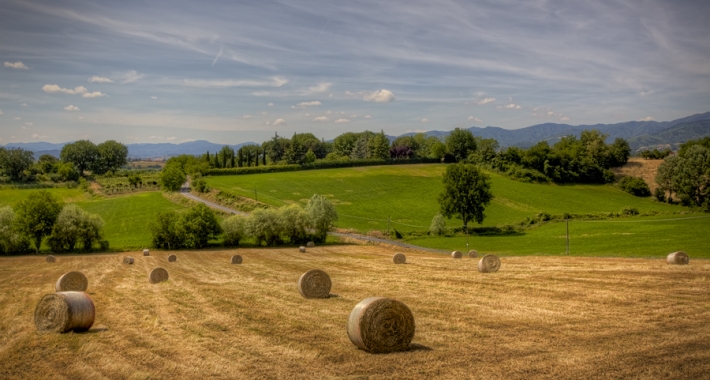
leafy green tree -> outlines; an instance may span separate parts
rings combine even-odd
[[[226,168],[231,166],[229,165],[233,162],[233,158],[235,155],[234,149],[229,146],[225,145],[221,149],[218,153],[220,160],[221,166],[219,167]]]
[[[621,138],[616,138],[615,140],[609,148],[609,167],[618,167],[624,165],[628,160],[631,154],[631,149],[629,143],[625,139]]]
[[[202,248],[206,247],[209,240],[215,238],[222,233],[222,229],[213,210],[212,210],[201,202],[195,206],[191,207],[187,212],[182,214],[179,220],[183,234],[183,239],[182,246],[193,249]]]
[[[0,253],[17,253],[26,251],[30,248],[30,243],[26,236],[21,235],[15,228],[15,213],[9,205],[4,207],[0,208]]]
[[[697,207],[703,207],[710,212],[710,150],[701,145],[694,145],[686,150],[684,156],[681,156],[674,180],[676,191],[680,199],[686,204]]]
[[[309,149],[305,156],[304,155],[303,163],[306,164],[312,163],[316,161],[317,158],[315,154],[312,149]]]
[[[477,148],[475,139],[473,135],[470,131],[465,129],[456,128],[446,137],[446,146],[447,152],[453,156],[457,162],[466,159],[470,153],[474,152]]]
[[[356,142],[359,138],[361,134],[351,132],[347,132],[336,137],[333,142],[333,150],[339,157],[346,156],[351,156],[355,147]]]
[[[710,136],[705,137],[693,140],[689,140],[682,144],[681,144],[677,155],[682,157],[686,155],[687,150],[696,145],[700,145],[706,147],[704,148],[710,149]]]
[[[127,164],[128,149],[126,145],[120,143],[114,140],[109,140],[97,145],[97,158],[91,167],[92,171],[98,174],[103,174],[109,171],[114,171]]]
[[[46,190],[34,192],[26,199],[15,204],[15,223],[19,232],[30,238],[34,244],[36,253],[40,253],[39,252],[43,238],[51,233],[56,220],[63,207],[63,203]]]
[[[375,134],[369,131],[366,131],[359,134],[358,138],[355,142],[352,150],[350,156],[350,158],[354,160],[359,159],[365,159],[370,157],[370,152],[369,148],[370,146],[369,141],[374,138]]]
[[[43,173],[48,174],[55,173],[57,169],[57,165],[60,161],[55,156],[48,154],[44,154],[38,158],[38,164],[42,172]]]
[[[433,158],[437,158],[441,160],[443,160],[446,154],[446,146],[444,143],[437,139],[437,141],[433,141],[431,145],[430,146],[430,154],[429,156]]]
[[[338,215],[334,205],[323,195],[314,194],[307,204],[305,210],[308,215],[309,225],[315,230],[314,239],[321,242],[325,241],[328,232],[334,225],[334,224],[338,219]]]
[[[23,179],[25,172],[29,170],[33,163],[33,152],[25,150],[21,148],[8,148],[10,149],[0,148],[0,168],[14,181]]]
[[[155,221],[148,225],[152,235],[152,246],[157,248],[168,249],[177,249],[182,247],[183,237],[184,233],[179,222],[180,217],[176,211],[167,211],[158,213]]]
[[[673,201],[672,197],[676,191],[676,181],[677,173],[680,169],[681,159],[679,156],[669,156],[659,165],[655,179],[659,189],[663,192],[669,193],[667,198],[669,202]]]
[[[241,240],[245,237],[245,218],[240,215],[234,215],[227,218],[222,222],[223,236],[223,244],[226,246],[237,246]]]
[[[278,245],[281,241],[281,229],[282,225],[279,220],[279,214],[278,210],[270,209],[255,209],[247,219],[245,223],[245,231],[246,235],[252,237],[259,246],[263,243],[267,245]]]
[[[286,151],[289,149],[291,142],[289,139],[282,137],[275,133],[274,137],[271,140],[264,144],[268,151],[268,156],[272,163],[277,163],[285,159]]]
[[[464,227],[467,228],[468,222],[472,220],[480,224],[484,221],[484,213],[485,207],[489,204],[493,197],[490,188],[489,177],[475,166],[471,164],[466,164],[460,163],[447,166],[446,170],[443,176],[444,192],[440,194],[439,199],[441,213],[448,218],[457,217],[462,219]]]
[[[472,163],[491,163],[496,156],[497,152],[499,148],[499,143],[494,139],[485,139],[476,136],[474,138],[476,142],[476,150],[470,154],[469,153],[468,160]]]
[[[67,144],[61,149],[60,158],[63,162],[69,162],[75,165],[80,175],[83,175],[86,170],[92,169],[92,167],[98,159],[99,155],[97,146],[89,140],[80,140],[73,143]]]
[[[619,187],[621,190],[633,195],[641,197],[646,197],[651,195],[650,189],[647,183],[641,178],[637,177],[625,176],[619,182]]]
[[[368,158],[381,159],[386,159],[390,158],[390,145],[389,140],[382,129],[381,132],[377,134],[371,139],[368,142],[368,151],[369,153]]]
[[[49,238],[49,244],[53,252],[71,251],[75,250],[77,243],[81,243],[84,251],[91,251],[94,242],[100,240],[103,234],[104,221],[100,216],[86,212],[74,204],[70,204],[65,206],[59,214],[53,227],[51,236]]]
[[[294,204],[289,206],[283,207],[279,209],[279,217],[281,226],[281,233],[291,244],[304,243],[308,241],[308,230],[309,226],[308,215],[300,206]]]
[[[68,181],[78,181],[80,177],[78,172],[75,168],[73,164],[68,162],[59,162],[56,166],[56,174],[58,179],[63,182]]]
[[[303,163],[304,158],[308,150],[306,146],[295,132],[291,140],[291,143],[289,147],[285,152],[285,156],[289,164],[298,164]]]
[[[441,213],[437,213],[432,219],[432,221],[429,229],[429,233],[435,235],[439,236],[444,234],[446,225],[445,220],[442,214]]]
[[[160,181],[161,187],[166,190],[171,191],[178,191],[185,182],[187,178],[185,173],[181,169],[178,165],[166,165],[163,169],[160,175]]]

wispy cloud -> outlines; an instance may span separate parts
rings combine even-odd
[[[33,133],[32,136],[33,139],[47,139],[50,137],[47,135],[43,135],[35,133]]]
[[[135,70],[129,70],[129,71],[122,73],[118,74],[118,75],[121,79],[121,83],[126,84],[135,82],[141,79],[146,75],[144,74],[140,74]]]
[[[4,67],[16,69],[22,69],[27,70],[29,69],[25,64],[20,61],[14,62],[14,63],[6,61],[4,63]]]
[[[282,125],[286,123],[286,120],[282,118],[278,118],[271,124],[275,126],[279,125]]]
[[[349,119],[341,118],[336,120],[335,119],[335,123],[341,124],[344,123],[349,123],[350,121]]]
[[[98,76],[93,76],[87,80],[89,81],[87,82],[94,83],[113,83],[113,80],[110,79],[106,77]]]
[[[313,119],[313,121],[323,122],[331,120],[328,117],[324,116],[318,116]]]
[[[422,123],[428,123],[429,121],[429,119],[427,118],[423,118],[419,121]]]
[[[213,67],[217,61],[222,55],[224,50],[220,47],[219,51],[213,61],[211,65]]]
[[[63,88],[55,84],[45,84],[42,88],[43,91],[47,93],[54,93],[77,94],[82,94],[87,93],[88,90],[82,86],[78,86],[72,89]]]
[[[64,107],[64,110],[69,111],[80,111],[80,108],[76,106],[72,105],[71,105]]]
[[[184,79],[184,85],[192,87],[213,88],[245,87],[280,87],[289,82],[287,79],[280,77],[273,77],[269,80],[210,80]]]
[[[365,93],[363,96],[363,100],[381,103],[386,103],[391,102],[395,100],[394,94],[390,91],[385,89],[381,89],[381,90],[373,92]]]
[[[291,106],[292,109],[301,109],[309,107],[320,106],[323,104],[319,101],[309,101],[307,102],[301,102],[298,104],[294,106]]]
[[[654,121],[654,118],[650,116],[648,116],[646,117],[639,120],[640,121]]]
[[[484,121],[479,118],[474,116],[470,116],[466,119],[469,121],[472,121],[480,123]]]

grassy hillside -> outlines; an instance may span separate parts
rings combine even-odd
[[[426,230],[439,208],[437,197],[443,190],[441,177],[446,165],[438,164],[428,164],[334,169],[251,175],[208,177],[207,182],[212,187],[252,198],[257,197],[259,201],[278,206],[293,203],[304,205],[314,193],[327,195],[335,204],[340,216],[338,227],[351,228],[362,231],[387,229],[387,220],[390,216],[393,226],[401,231]],[[550,185],[521,183],[491,172],[493,203],[486,209],[484,227],[513,223],[543,211],[551,214],[576,213],[581,214],[618,212],[625,207],[636,207],[640,212],[651,211],[671,213],[682,211],[681,207],[658,203],[652,200],[635,197],[609,186],[599,185]],[[458,227],[462,222],[452,220],[447,224]]]
[[[12,206],[18,202],[25,199],[34,192],[42,190],[47,191],[65,202],[74,202],[86,199],[86,194],[79,188],[70,189],[66,188],[31,189],[13,189],[5,187],[0,187],[0,207],[8,206]]]
[[[167,262],[168,252],[153,250],[148,258],[134,251],[135,265],[122,265],[120,255],[61,255],[53,265],[36,256],[0,258],[0,378],[7,379],[65,378],[70,379],[440,379],[484,378],[489,379],[617,379],[634,378],[705,379],[710,371],[710,262],[691,261],[688,266],[670,266],[660,260],[553,257],[503,257],[499,273],[480,274],[473,259],[454,260],[434,253],[407,252],[407,265],[392,264],[394,250],[371,246],[316,247],[300,254],[296,248],[178,251],[176,262]],[[409,351],[389,354],[371,354],[354,347],[346,333],[347,317],[358,302],[370,296],[392,297],[406,303],[415,318],[416,329]],[[44,294],[53,293],[55,280],[68,271],[80,271],[88,277],[88,292],[96,307],[94,326],[86,333],[38,334],[33,322],[34,307]],[[305,299],[298,293],[297,282],[302,273],[315,267],[327,271],[332,281],[330,299]],[[166,267],[170,277],[166,283],[148,284],[148,272],[155,267]],[[229,265],[229,258],[238,253],[245,259],[242,265]]]

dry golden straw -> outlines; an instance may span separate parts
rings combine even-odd
[[[85,275],[80,272],[76,271],[72,271],[64,274],[56,281],[55,288],[57,292],[73,291],[77,291],[81,292],[86,291],[88,285],[88,281]]]
[[[143,256],[150,256],[149,249],[144,249],[143,252]]]
[[[393,262],[396,264],[402,264],[406,263],[406,257],[404,254],[400,253],[395,253],[395,254],[393,257]]]
[[[299,252],[301,253],[305,253],[306,251],[306,247],[304,246],[300,246],[299,248]]]
[[[298,289],[301,295],[305,298],[327,298],[329,297],[332,284],[329,275],[324,271],[317,269],[313,269],[303,274],[298,281]]]
[[[167,270],[163,268],[156,268],[151,271],[149,276],[149,280],[151,284],[155,284],[161,282],[167,281],[169,277]]]
[[[48,255],[46,258],[46,262],[51,263],[55,262],[56,260],[55,256],[51,255]]]
[[[308,241],[310,242],[307,242],[306,246],[309,247],[315,247],[315,243],[312,241]]]
[[[677,251],[677,252],[670,253],[667,257],[667,264],[681,265],[685,265],[689,264],[689,257],[685,252],[681,251]]]
[[[233,255],[231,259],[231,264],[241,264],[242,262],[242,257],[239,255]]]
[[[403,303],[397,300],[381,297],[373,297],[365,299],[356,305],[349,317],[347,327],[347,332],[351,342],[359,348],[372,353],[385,353],[408,350],[415,332],[415,323],[413,315],[408,307]]]
[[[501,263],[499,258],[495,255],[491,254],[487,254],[480,260],[478,264],[478,268],[479,272],[484,273],[489,273],[496,272],[500,269]]]
[[[177,259],[176,255],[172,254],[168,256],[168,261],[171,262],[175,262]]]
[[[95,309],[93,301],[86,293],[82,292],[69,291],[50,294],[43,296],[37,305],[34,314],[34,319],[35,325],[39,333],[63,333],[69,331],[84,331],[89,329],[93,324],[95,317]]]
[[[469,258],[477,258],[478,256],[478,252],[475,250],[470,250],[469,253]]]
[[[126,264],[133,264],[134,262],[134,258],[130,256],[125,256],[123,259],[123,263]]]
[[[458,251],[453,251],[451,255],[451,257],[455,259],[459,259],[462,258],[462,252]]]

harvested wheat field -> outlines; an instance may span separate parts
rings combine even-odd
[[[639,177],[643,179],[649,186],[652,193],[658,186],[655,179],[659,167],[663,160],[650,160],[637,157],[631,157],[625,165],[612,169],[615,175]]]
[[[146,277],[153,268],[167,266],[168,253],[157,251],[146,257],[134,251],[135,264],[122,265],[122,255],[62,256],[56,263],[48,264],[43,256],[0,258],[0,378],[128,378],[132,379],[215,378],[636,378],[710,378],[710,261],[691,259],[689,266],[670,266],[662,259],[625,259],[557,257],[502,257],[498,273],[479,273],[476,260],[452,260],[450,255],[408,251],[406,264],[392,265],[394,250],[382,247],[346,245],[313,247],[305,254],[290,248],[180,252],[180,260],[171,264],[169,281],[151,285]],[[346,328],[351,310],[363,299],[376,295],[404,301],[415,317],[416,330],[409,351],[386,354],[371,354],[357,348],[348,337]],[[56,279],[68,271],[81,271],[89,279],[89,294],[95,304],[95,321],[89,332],[38,335],[33,322],[34,308],[43,295],[53,292]],[[304,299],[296,288],[300,276],[311,268],[326,271],[332,280],[331,296],[325,299]],[[237,253],[244,257],[244,265],[230,265],[230,258]]]

